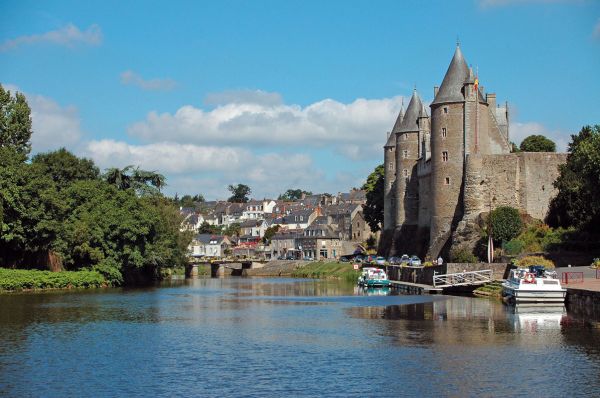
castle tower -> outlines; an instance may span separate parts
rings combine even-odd
[[[418,189],[417,164],[420,154],[420,133],[419,122],[421,114],[422,103],[415,89],[412,96],[397,135],[396,148],[396,226],[403,227],[417,225],[418,219]]]
[[[383,230],[392,230],[396,227],[395,215],[396,213],[395,208],[396,204],[395,195],[396,165],[396,135],[398,132],[404,116],[404,106],[403,103],[393,128],[391,132],[388,135],[388,139],[384,147],[384,215]]]
[[[429,255],[434,258],[439,254],[450,237],[453,223],[457,223],[462,217],[463,212],[462,199],[464,164],[467,151],[467,136],[469,132],[465,131],[466,113],[464,90],[469,77],[469,68],[458,45],[439,90],[438,89],[431,105],[431,182],[432,191],[430,243]]]

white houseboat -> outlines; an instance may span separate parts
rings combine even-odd
[[[514,303],[563,303],[566,295],[566,289],[562,288],[560,282],[557,278],[556,272],[552,271],[546,271],[542,266],[533,266],[528,269],[512,269],[508,278],[503,284],[502,295],[508,301]]]

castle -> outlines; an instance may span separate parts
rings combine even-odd
[[[541,220],[545,217],[550,199],[556,194],[552,184],[558,175],[558,165],[566,161],[566,154],[546,153],[511,153],[508,105],[498,106],[495,94],[485,92],[473,70],[468,66],[458,45],[440,87],[434,87],[434,98],[429,106],[430,114],[415,89],[406,110],[402,107],[384,147],[384,218],[381,251],[388,255],[416,253],[434,258],[441,254],[447,255],[451,246],[460,240],[458,236],[473,223],[480,214],[500,206],[510,206]]]

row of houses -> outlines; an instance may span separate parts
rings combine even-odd
[[[228,237],[218,235],[196,234],[190,247],[190,254],[199,257],[203,256],[220,257],[225,255],[262,257],[266,259],[279,258],[335,259],[344,254],[352,253],[358,244],[366,240],[372,233],[363,216],[363,207],[365,200],[364,191],[355,190],[335,197],[328,195],[312,195],[295,202],[268,200],[258,201],[254,200],[243,204],[219,202],[200,211],[181,209],[185,219],[182,225],[182,230],[197,231],[203,223],[229,228],[235,221],[239,226],[239,235]],[[278,232],[265,243],[262,239],[269,228],[278,226]]]

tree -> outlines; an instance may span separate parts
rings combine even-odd
[[[262,239],[263,243],[266,244],[270,244],[270,242],[273,236],[279,231],[280,227],[280,225],[276,224],[267,228]]]
[[[527,137],[521,142],[520,147],[520,151],[527,152],[556,152],[556,147],[555,143],[551,140],[542,135],[532,135]]]
[[[98,179],[100,174],[99,170],[95,165],[92,160],[83,158],[78,158],[64,148],[55,151],[37,154],[32,159],[32,165],[36,166],[42,174],[48,175],[56,184],[58,190],[63,189],[75,181],[82,180],[91,180]]]
[[[18,153],[27,157],[31,149],[31,145],[30,141],[32,132],[31,110],[24,95],[17,92],[13,98],[9,90],[5,90],[0,84],[0,147],[12,148]]]
[[[558,195],[552,199],[546,221],[551,226],[574,227],[582,231],[600,233],[600,178],[600,125],[583,127],[578,134],[570,136],[572,141],[569,145],[568,150],[567,162],[559,167],[560,174],[553,186],[558,189]]]
[[[205,234],[220,234],[222,229],[218,226],[214,225],[210,225],[208,222],[204,221],[199,228],[198,233]]]
[[[238,203],[247,203],[249,200],[249,195],[251,194],[251,190],[249,186],[242,184],[235,185],[237,186],[231,185],[228,186],[228,190],[233,194],[228,200],[229,202]]]
[[[517,209],[507,206],[502,206],[493,210],[490,214],[488,222],[488,226],[492,230],[487,233],[491,232],[493,240],[496,242],[508,242],[519,234],[523,228],[523,224]]]
[[[239,223],[232,223],[224,229],[222,233],[225,235],[230,236],[239,236],[241,232],[241,227]]]
[[[380,230],[383,223],[384,199],[384,166],[379,164],[375,169],[368,177],[362,189],[366,191],[366,198],[367,200],[363,211],[365,220],[368,224],[372,232],[376,232]]]
[[[303,195],[303,194],[307,196],[312,195],[312,192],[299,189],[289,189],[283,194],[279,195],[278,200],[291,201],[296,201],[301,199]]]
[[[121,190],[133,189],[139,196],[150,195],[160,193],[160,189],[166,185],[166,180],[164,176],[154,171],[146,171],[132,165],[129,165],[122,169],[116,168],[109,168],[103,176],[105,181]]]

